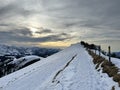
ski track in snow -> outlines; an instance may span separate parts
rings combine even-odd
[[[75,44],[60,52],[47,58],[40,61],[25,68],[21,70],[4,77],[0,79],[0,88],[1,86],[0,90],[111,90],[112,86],[115,86],[116,89],[114,90],[118,90],[120,89],[117,85],[117,83],[113,82],[112,78],[109,78],[107,75],[100,72],[95,71],[95,67],[92,61],[92,58],[84,48],[79,44]],[[55,79],[54,81],[53,83],[53,79]],[[68,67],[67,65],[68,63]]]

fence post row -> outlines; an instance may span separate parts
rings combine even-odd
[[[85,46],[83,47],[86,47],[87,50],[94,49],[95,50],[95,54],[97,54],[97,49],[99,53],[99,56],[101,56],[101,53],[106,54],[106,52],[102,52],[100,44],[99,46],[93,45],[95,44],[90,44],[86,43],[83,41],[81,41],[81,44]],[[111,46],[108,46],[108,51],[107,55],[110,63],[111,61]]]

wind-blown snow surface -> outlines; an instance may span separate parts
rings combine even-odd
[[[112,86],[115,86],[116,89],[114,90],[118,90],[120,89],[115,82],[105,74],[99,73],[95,70],[95,67],[92,62],[92,58],[91,57],[83,47],[79,44],[74,44],[76,45],[73,45],[60,52],[48,57],[49,58],[42,59],[42,60],[14,73],[11,74],[0,79],[0,90],[111,90]],[[69,64],[67,63],[70,62]],[[53,81],[54,79],[54,83]],[[66,66],[68,67],[65,67]]]

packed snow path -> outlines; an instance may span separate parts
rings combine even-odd
[[[111,90],[112,86],[114,86],[118,88],[116,83],[113,82],[111,78],[108,78],[106,74],[102,76],[101,73],[99,73],[96,71],[92,62],[92,59],[84,48],[79,44],[76,44],[58,53],[40,61],[23,69],[4,77],[0,79],[0,90]],[[116,90],[118,90],[117,88]]]

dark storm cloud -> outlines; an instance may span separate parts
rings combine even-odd
[[[119,19],[120,17],[120,8],[119,10],[120,6],[120,1],[118,0],[87,0],[68,0],[70,1],[66,0],[58,1],[54,0],[50,1],[47,0],[43,1],[45,6],[47,6],[46,9],[46,13],[54,17],[59,18],[60,18],[59,21],[61,18],[62,23],[61,24],[63,23],[63,27],[65,24],[65,27],[74,26],[93,28],[111,28],[116,30],[120,29],[120,23],[119,25],[120,21]],[[66,18],[66,17],[72,17],[68,19],[67,21]],[[56,5],[57,3],[58,5],[58,6]],[[78,19],[78,21],[75,20]],[[59,7],[59,11],[58,9]],[[70,19],[70,23],[69,21]],[[63,8],[64,7],[66,8]]]
[[[37,28],[41,30],[36,32],[36,33],[41,34],[53,33],[54,32],[50,29],[48,29],[41,27],[43,28]]]
[[[105,41],[106,41],[106,42],[111,40],[111,44],[112,42],[113,40],[113,42],[118,40],[119,43],[120,34],[119,31],[111,31],[113,30],[109,31],[102,30],[98,31],[97,30],[95,31],[91,32],[93,33],[89,32],[88,31],[89,34],[86,33],[86,34],[80,37],[82,40],[88,40],[97,42],[98,40],[98,42]]]
[[[70,35],[66,33],[62,33],[59,35],[68,36]]]
[[[30,16],[29,15],[35,12],[33,10],[33,12],[28,10],[24,8],[24,1],[23,3],[18,1],[14,1],[14,2],[8,4],[4,6],[0,7],[0,19],[3,20],[7,18],[8,19],[12,17],[16,18],[16,17],[20,16],[19,17],[21,16],[22,17]],[[11,20],[11,22],[12,22],[12,21]]]
[[[119,10],[120,6],[120,1],[118,0],[113,0],[115,1],[111,0],[102,0],[98,1],[94,1],[92,6],[92,4],[89,5],[88,3],[88,7],[90,8],[90,13],[91,19],[88,15],[89,18],[87,22],[87,19],[85,23],[84,21],[85,25],[85,27],[95,28],[99,28],[97,29],[102,28],[100,29],[104,28],[102,29],[106,28],[110,28],[106,30],[110,31],[108,30],[110,29],[119,30],[120,28],[120,20],[117,19],[120,18],[120,8]]]
[[[6,5],[2,7],[0,7],[0,15],[3,16],[10,15],[10,17],[12,17],[11,14],[15,16],[16,15],[26,16],[27,15],[32,15],[33,13],[36,14],[34,9],[35,7],[35,4],[35,3],[40,5],[38,6],[36,6],[36,8],[40,8],[38,7],[41,6],[44,8],[43,10],[37,9],[36,12],[42,11],[42,14],[46,14],[50,16],[50,17],[54,17],[58,18],[59,22],[60,21],[62,22],[57,24],[61,24],[65,27],[69,27],[73,26],[93,28],[106,28],[104,27],[111,28],[116,30],[120,29],[120,24],[119,26],[120,20],[117,18],[120,18],[120,1],[118,0],[98,0],[100,1],[92,0],[59,0],[51,0],[53,1],[45,0],[41,0],[41,2],[39,2],[36,0],[34,0],[34,4],[33,5],[33,0],[31,0],[27,2],[23,0],[19,1],[15,1]],[[28,5],[27,9],[26,7],[25,9],[26,5]],[[28,2],[30,4],[27,4]],[[76,20],[77,18],[77,22]],[[55,22],[57,22],[56,20]],[[71,18],[68,18],[69,17]]]
[[[8,41],[6,42],[14,40],[17,41],[18,37],[19,38],[25,37],[23,38],[27,37],[32,36],[32,35],[31,31],[27,28],[23,28],[19,29],[12,30],[4,31],[0,31],[0,36],[1,40],[0,41],[4,42]]]
[[[17,6],[13,4],[9,4],[9,5],[1,7],[0,10],[0,15],[2,16],[6,14],[8,14],[12,11],[14,11],[17,7]]]
[[[67,39],[65,40],[69,40],[75,38],[77,37],[71,35],[67,33],[63,33],[65,32],[61,33],[58,35]]]
[[[36,10],[36,12],[42,11],[42,14],[46,14],[50,16],[50,17],[54,17],[58,18],[59,22],[60,21],[62,22],[57,24],[61,24],[66,27],[73,26],[83,27],[94,28],[102,28],[106,27],[115,29],[116,30],[120,29],[120,24],[119,26],[120,20],[117,18],[120,18],[120,1],[118,0],[98,0],[100,1],[92,0],[56,0],[41,0],[41,2],[36,0],[31,0],[27,1],[27,2],[23,0],[19,1],[15,1],[6,5],[2,7],[0,7],[0,16],[7,16],[5,15],[12,17],[11,14],[15,16],[16,15],[26,16],[27,15],[32,15],[33,13],[36,14],[34,9],[36,4],[38,4],[40,5],[35,7],[38,8],[40,7],[38,6],[42,6],[43,8],[43,10],[39,9]],[[78,21],[75,20],[78,19]],[[26,7],[27,5],[27,9]],[[55,22],[57,22],[56,20]],[[68,18],[69,17],[71,18]]]
[[[50,35],[42,37],[37,37],[39,38],[32,37],[32,34],[30,30],[26,28],[21,28],[23,29],[18,29],[10,31],[0,31],[0,36],[1,40],[0,41],[5,43],[6,42],[16,41],[17,42],[25,42],[23,43],[29,42],[33,42],[31,43],[38,42],[44,42],[59,41],[63,41],[71,38],[67,36],[69,35],[65,33],[56,34],[54,35]]]
[[[70,34],[66,33],[60,33],[58,34],[53,32],[54,30],[42,28],[40,28],[40,31],[35,32],[38,34],[53,34],[51,35],[46,36],[48,37],[44,37],[43,41],[44,39],[46,41],[48,38],[48,41],[51,40],[55,41],[53,40],[57,41],[61,41],[68,40],[72,38],[73,38]],[[53,38],[53,39],[52,40],[52,38]],[[55,40],[55,38],[56,38],[56,39]]]
[[[28,36],[32,36],[32,32],[27,28],[23,28],[19,29],[16,29],[12,31],[11,32],[15,35],[17,35]]]
[[[9,24],[0,24],[0,26],[9,26]]]

